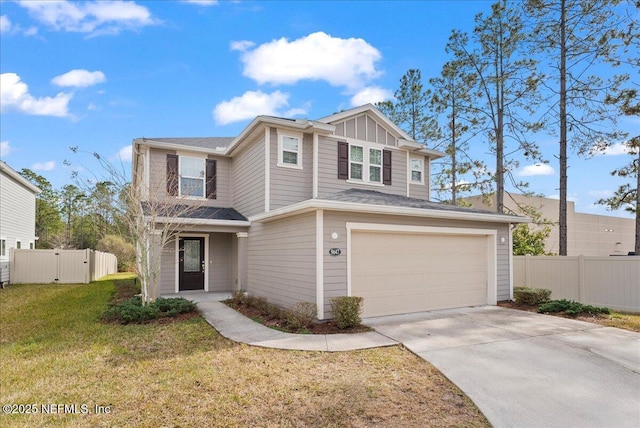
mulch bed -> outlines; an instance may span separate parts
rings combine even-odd
[[[228,306],[234,309],[240,313],[268,327],[278,330],[291,333],[316,334],[324,334],[355,333],[371,331],[373,330],[369,327],[362,325],[356,327],[343,329],[338,328],[332,321],[325,322],[319,322],[313,323],[307,328],[300,330],[293,330],[288,328],[286,320],[279,318],[274,318],[267,315],[258,309],[245,306],[237,306],[228,304]]]
[[[560,317],[593,323],[606,325],[603,321],[609,320],[610,316],[603,314],[592,314],[586,313],[575,316],[571,316],[561,312],[562,313],[550,313],[546,314]],[[513,301],[502,301],[498,302],[498,306],[514,309],[521,310],[529,312],[538,313],[538,305],[528,305],[518,304]]]

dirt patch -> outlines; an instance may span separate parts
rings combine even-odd
[[[316,322],[303,329],[293,330],[289,328],[285,319],[271,316],[256,308],[239,305],[241,306],[232,305],[227,303],[228,306],[236,310],[247,317],[268,327],[278,330],[286,332],[304,334],[327,334],[350,333],[357,333],[371,331],[373,330],[369,327],[362,325],[350,328],[342,329],[338,328],[332,321],[324,322]]]

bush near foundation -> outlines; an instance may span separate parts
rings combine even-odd
[[[338,328],[343,329],[359,326],[361,323],[361,319],[360,314],[361,314],[363,298],[355,296],[339,296],[331,299],[331,305],[336,324]]]
[[[549,289],[534,288],[524,287],[514,287],[514,299],[517,304],[524,305],[538,305],[543,303],[548,302],[551,295],[551,290]]]
[[[562,299],[560,300],[554,300],[541,305],[538,309],[538,313],[562,313],[574,317],[581,314],[610,314],[611,312],[609,308],[603,307],[597,307],[589,305],[584,305],[578,302],[571,300]]]
[[[196,303],[182,298],[158,298],[153,302],[147,305],[142,305],[141,298],[137,296],[124,302],[113,305],[103,313],[101,319],[106,322],[111,322],[123,324],[147,322],[161,318],[172,317],[177,315],[196,311]]]

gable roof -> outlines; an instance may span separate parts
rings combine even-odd
[[[319,122],[328,123],[332,123],[340,121],[344,119],[364,113],[369,113],[381,122],[383,122],[386,126],[397,134],[399,138],[409,141],[414,141],[411,137],[394,123],[385,115],[373,105],[369,103],[364,105],[347,110],[342,111],[338,113],[318,119]]]
[[[42,192],[39,188],[23,177],[17,172],[10,167],[4,161],[0,161],[0,171],[4,172],[6,175],[27,189],[35,194],[39,194]]]

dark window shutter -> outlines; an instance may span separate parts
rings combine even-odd
[[[170,196],[178,196],[178,155],[168,154],[166,155],[167,163],[167,194]]]
[[[217,195],[217,160],[206,159],[206,197],[209,199],[216,199]]]
[[[348,142],[338,142],[338,179],[348,179],[349,161],[348,146]]]
[[[383,150],[383,185],[392,185],[392,152],[388,150]]]

